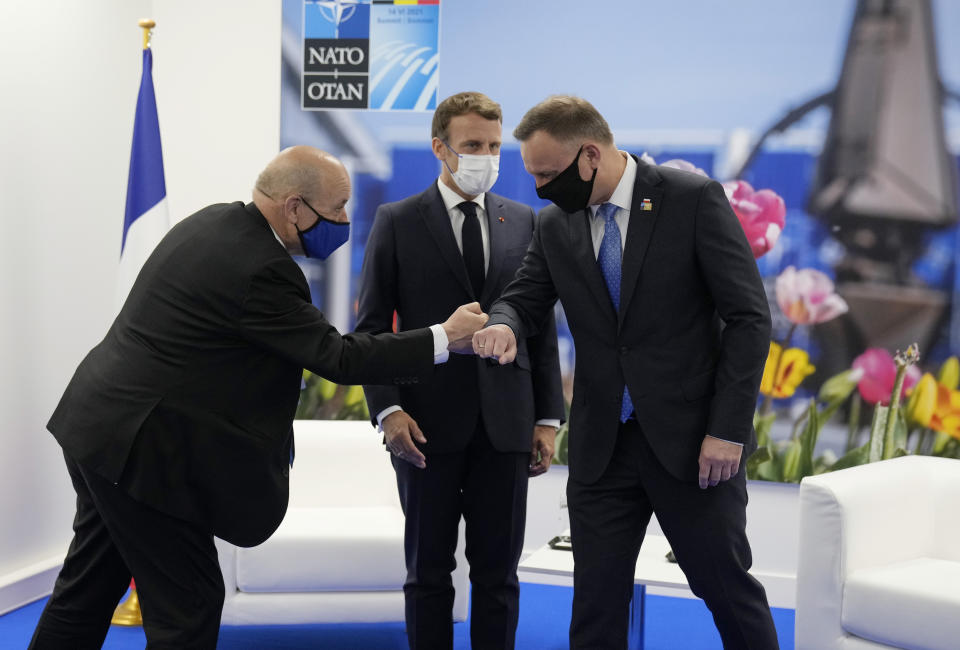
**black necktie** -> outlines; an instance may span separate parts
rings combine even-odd
[[[461,232],[462,238],[462,252],[468,276],[474,291],[474,297],[479,300],[483,288],[485,272],[484,267],[484,257],[480,223],[476,212],[477,204],[468,201],[460,203],[458,207],[464,215],[464,219]]]

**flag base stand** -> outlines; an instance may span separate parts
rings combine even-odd
[[[111,624],[125,626],[142,626],[143,621],[136,589],[131,589],[130,594],[127,599],[118,605],[111,620]]]

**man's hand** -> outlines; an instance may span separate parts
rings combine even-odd
[[[502,324],[497,324],[483,329],[475,333],[473,337],[473,351],[481,357],[486,358],[491,357],[498,360],[501,366],[510,363],[515,359],[517,351],[517,344],[515,335],[511,328]]]
[[[382,424],[387,449],[400,459],[422,469],[425,468],[425,457],[415,445],[414,440],[421,443],[427,443],[426,438],[415,421],[403,410],[391,413],[383,419]]]
[[[486,324],[488,317],[481,309],[479,303],[473,302],[459,307],[442,325],[448,340],[447,349],[451,352],[466,354],[472,353],[472,335]]]
[[[709,486],[716,486],[722,481],[726,481],[738,473],[740,460],[742,452],[742,446],[737,444],[718,439],[708,435],[704,437],[699,458],[699,487],[704,490]]]
[[[535,477],[545,473],[549,470],[554,452],[555,439],[557,431],[555,427],[551,426],[536,425],[534,429],[532,449],[528,471],[530,477]]]

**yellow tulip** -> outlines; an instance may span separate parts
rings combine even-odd
[[[940,367],[937,379],[937,382],[952,390],[956,390],[960,381],[960,360],[954,356],[950,356]]]
[[[949,435],[960,440],[960,390],[952,389],[947,385],[937,382],[930,373],[926,373],[911,391],[907,407],[907,416],[914,422],[920,425]]]
[[[938,389],[937,382],[930,373],[925,373],[915,387],[911,390],[906,409],[907,417],[912,421],[924,427],[930,427],[937,403]]]
[[[960,440],[960,391],[951,389],[943,385],[938,385],[936,410],[931,420],[930,428],[947,434]]]
[[[781,345],[771,341],[760,389],[760,392],[765,395],[770,395],[774,398],[783,398],[792,396],[801,382],[815,371],[815,367],[809,361],[809,355],[805,350],[798,348],[789,348],[783,352]]]

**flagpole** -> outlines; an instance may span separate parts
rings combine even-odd
[[[153,28],[156,24],[154,20],[150,19],[139,19],[138,24],[143,30],[143,49],[145,50],[149,48]]]
[[[118,605],[111,620],[111,624],[127,626],[141,626],[143,622],[141,610],[135,582],[131,578],[130,590],[130,594],[127,599]],[[143,31],[143,50],[149,49],[151,44],[152,29],[157,25],[153,19],[140,19],[137,24]]]

